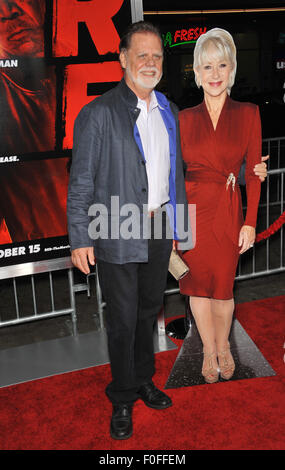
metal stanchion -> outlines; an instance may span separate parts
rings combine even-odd
[[[176,339],[184,339],[187,335],[189,328],[191,328],[193,321],[193,316],[190,308],[189,301],[189,297],[185,295],[185,316],[174,320],[167,325],[166,328],[166,334],[170,337],[172,337]]]

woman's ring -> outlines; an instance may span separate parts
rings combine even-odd
[[[254,245],[255,244],[250,244],[250,248],[252,248]]]

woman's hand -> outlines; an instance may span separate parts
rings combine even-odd
[[[256,232],[254,227],[246,225],[243,225],[240,231],[239,238],[239,247],[241,247],[240,251],[238,252],[241,254],[248,250],[248,249],[253,247],[256,235]]]

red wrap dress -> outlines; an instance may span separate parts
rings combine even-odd
[[[243,224],[255,227],[260,195],[260,181],[253,171],[255,164],[261,162],[261,125],[258,107],[254,104],[237,102],[227,97],[223,107],[215,131],[204,100],[199,106],[183,110],[179,115],[183,159],[187,165],[186,184],[188,203],[196,205],[196,243],[193,249],[183,254],[183,258],[189,266],[191,272],[180,281],[180,290],[183,295],[206,297],[225,300],[233,298],[233,287],[240,248],[238,244],[240,230]],[[239,186],[236,181],[244,158],[246,159],[246,170],[245,174],[247,201],[247,209],[245,221],[243,219],[241,195]]]

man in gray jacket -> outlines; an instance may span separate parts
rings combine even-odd
[[[192,247],[179,138],[177,108],[160,93],[153,91],[162,76],[163,53],[161,37],[157,29],[148,23],[140,22],[130,26],[120,43],[120,62],[125,71],[124,78],[115,88],[83,107],[75,122],[73,155],[68,196],[68,226],[73,264],[85,273],[89,273],[89,264],[94,265],[96,257],[99,278],[106,305],[106,324],[112,379],[105,392],[113,404],[113,412],[111,422],[111,436],[115,439],[128,439],[132,433],[132,406],[137,399],[142,399],[148,407],[163,409],[172,405],[171,400],[167,395],[156,388],[152,381],[155,370],[154,364],[153,331],[157,316],[163,302],[163,296],[166,286],[169,258],[174,239],[183,241],[183,250]]]

